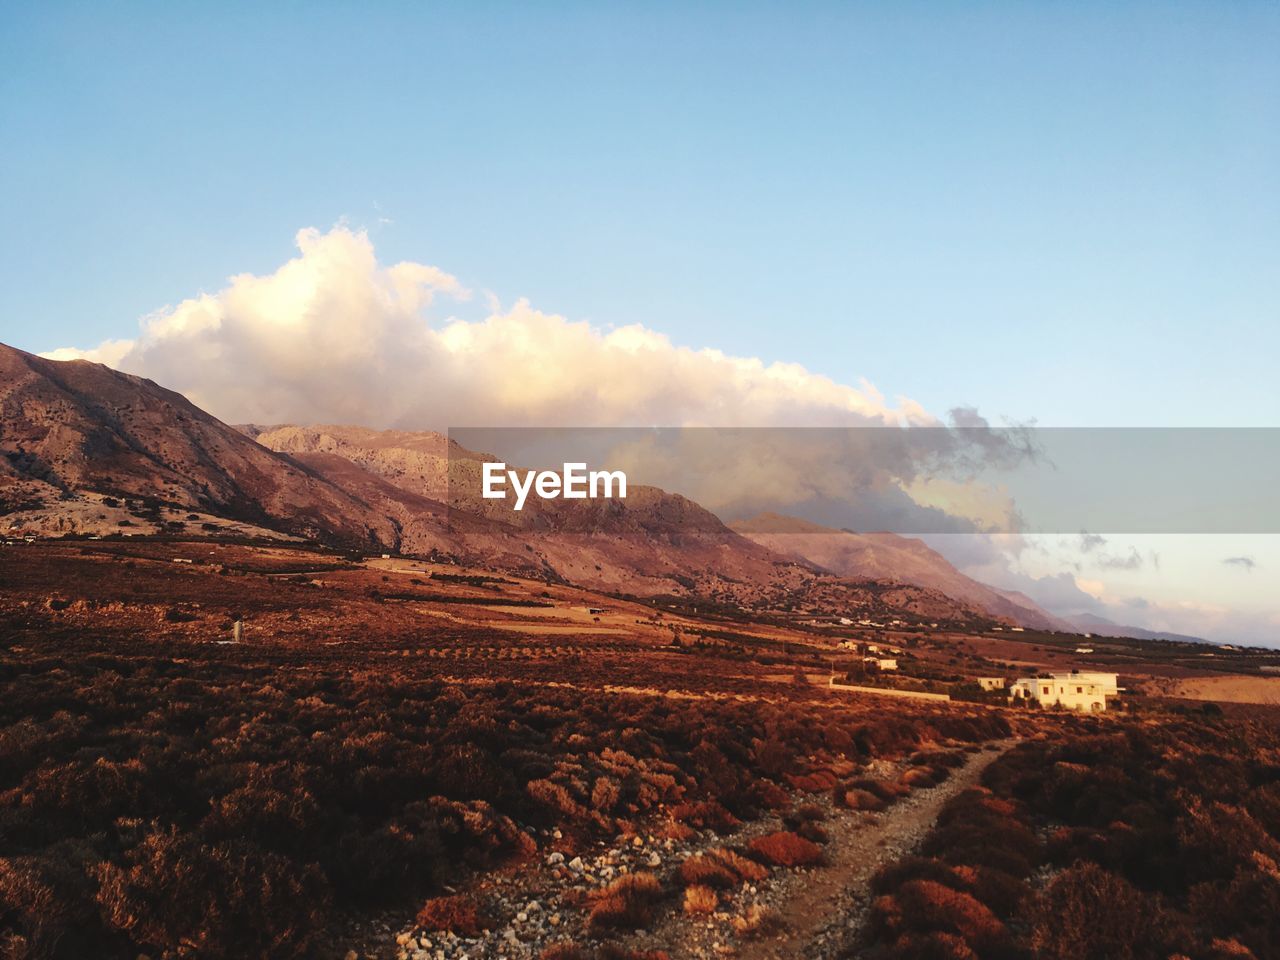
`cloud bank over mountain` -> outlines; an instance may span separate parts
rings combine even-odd
[[[608,331],[536,309],[524,300],[475,321],[450,319],[440,304],[469,300],[472,294],[454,277],[436,267],[412,262],[382,265],[367,233],[339,226],[325,232],[306,228],[297,234],[298,255],[268,275],[237,274],[217,293],[199,295],[144,318],[137,339],[108,341],[93,349],[63,348],[44,355],[54,359],[87,358],[164,383],[227,422],[334,422],[419,429],[463,425],[670,425],[831,426],[928,423],[933,419],[910,400],[891,407],[872,385],[846,386],[801,367],[674,345],[667,336],[638,324]]]
[[[328,422],[418,430],[466,426],[675,426],[778,427],[942,426],[944,422],[907,398],[889,402],[871,383],[843,384],[800,366],[675,345],[666,335],[640,324],[610,330],[537,309],[526,301],[484,309],[462,281],[439,268],[416,262],[381,264],[368,233],[339,225],[325,232],[310,227],[297,233],[298,255],[265,275],[238,274],[215,292],[201,294],[144,317],[136,338],[108,340],[91,349],[63,348],[43,355],[56,359],[86,358],[153,379],[230,423]],[[767,464],[748,458],[741,473],[752,485],[736,489],[722,474],[720,487],[699,501],[729,516],[778,507],[829,526],[908,531],[907,519],[942,511],[958,518],[954,528],[934,522],[927,530],[987,530],[986,517],[1013,516],[1016,506],[997,491],[937,473],[938,451],[916,440],[893,462],[850,454],[833,471],[828,450]],[[1018,538],[983,538],[964,533],[935,544],[966,573],[1003,588],[1021,590],[1052,611],[1087,610],[1116,614],[1115,605],[1138,599],[1101,591],[1077,575],[1020,571]],[[1103,536],[1083,537],[1075,555],[1108,577],[1159,566],[1134,552],[1108,554]],[[1221,635],[1198,624],[1222,616],[1218,610],[1150,606],[1130,611],[1144,624]],[[977,429],[962,453],[983,460],[1009,455],[1008,444],[983,448],[985,421],[973,410],[957,408],[946,423]],[[763,479],[795,501],[752,502]],[[1230,557],[1219,567],[1245,573],[1253,567],[1243,558]],[[861,493],[855,502],[839,495],[853,486]],[[957,451],[948,447],[942,459],[955,464]]]

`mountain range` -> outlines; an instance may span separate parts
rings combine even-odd
[[[968,578],[922,541],[886,533],[853,533],[769,513],[731,526],[689,499],[651,487],[632,485],[626,498],[592,501],[534,500],[518,515],[497,502],[457,497],[457,476],[475,477],[491,455],[464,449],[440,433],[378,430],[355,426],[226,425],[182,397],[152,382],[87,361],[52,361],[0,344],[0,507],[11,529],[47,534],[172,533],[197,525],[202,533],[306,538],[352,549],[399,551],[639,596],[685,594],[750,605],[842,603],[858,608],[857,597],[934,619],[987,619],[1042,629],[1078,630],[1022,597]]]

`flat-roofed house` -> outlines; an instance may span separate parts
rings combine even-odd
[[[1106,708],[1106,697],[1118,694],[1117,675],[1111,674],[1073,671],[1068,673],[1057,673],[1017,679],[1010,688],[1010,701],[1033,700],[1043,707],[1057,706],[1081,712],[1104,712]]]

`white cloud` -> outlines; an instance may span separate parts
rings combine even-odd
[[[157,380],[228,422],[339,422],[421,429],[465,425],[846,425],[917,422],[928,416],[909,400],[895,410],[868,384],[846,386],[799,366],[676,346],[665,335],[637,324],[609,331],[537,310],[524,300],[477,321],[432,318],[430,308],[443,298],[462,301],[470,296],[457,279],[435,267],[410,262],[381,266],[368,235],[339,225],[326,233],[307,228],[296,235],[300,254],[267,276],[237,275],[220,291],[189,299],[144,318],[136,341],[109,341],[92,350],[61,349],[45,355],[60,359],[84,357]]]

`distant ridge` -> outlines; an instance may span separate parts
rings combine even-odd
[[[731,525],[737,532],[783,555],[807,561],[838,576],[847,577],[888,578],[938,591],[998,618],[1031,628],[1070,630],[1074,628],[1045,611],[1024,595],[1003,592],[964,575],[942,556],[920,540],[883,532],[863,533],[828,528],[806,520],[773,513],[766,513]]]

